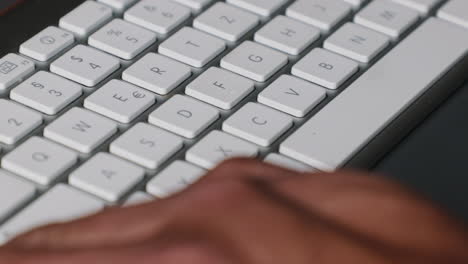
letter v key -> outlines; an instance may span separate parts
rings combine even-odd
[[[285,92],[285,94],[293,95],[295,96],[299,96],[300,94],[298,92],[291,88],[289,88],[288,91]]]

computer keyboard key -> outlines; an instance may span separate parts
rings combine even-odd
[[[419,20],[419,13],[416,11],[407,7],[388,0],[381,0],[379,1],[373,1],[359,12],[354,18],[354,22],[390,36],[394,39],[397,39],[404,33],[414,24]]]
[[[334,53],[325,50],[320,48],[316,48],[294,65],[291,71],[293,75],[325,87],[329,89],[337,89],[347,80],[359,70],[359,64],[351,60]]]
[[[291,55],[298,55],[313,43],[320,37],[320,30],[314,27],[287,17],[279,15],[272,20],[255,34],[255,41],[270,47],[274,48]]]
[[[53,26],[49,26],[21,45],[19,49],[20,53],[39,61],[47,61],[74,43],[75,40],[73,34],[66,31]]]
[[[393,121],[410,105],[427,90],[464,57],[468,54],[468,35],[464,29],[445,21],[434,18],[430,18],[419,27],[320,111],[301,127],[280,146],[280,152],[283,154],[322,170],[334,170],[346,164],[350,159]]]
[[[158,174],[151,180],[147,183],[146,187],[146,191],[151,194],[159,198],[166,198],[185,189],[200,179],[207,171],[203,169],[184,161],[175,161]]]
[[[88,40],[89,45],[121,58],[127,60],[132,59],[155,42],[157,38],[155,33],[120,19],[114,19],[90,36]]]
[[[213,2],[213,0],[175,0],[173,1],[178,2],[192,9],[192,13],[197,13],[201,11],[204,7]]]
[[[86,1],[59,20],[59,26],[64,29],[70,31],[74,33],[79,37],[84,37],[92,32],[101,26],[106,22],[112,18],[112,9],[106,5],[93,1]]]
[[[43,120],[42,116],[38,113],[33,110],[28,108],[9,100],[5,99],[0,99],[0,142],[8,145],[14,144],[24,137],[32,131],[42,124]]]
[[[8,88],[21,81],[25,77],[32,73],[35,69],[35,65],[32,61],[15,54],[11,53],[6,55],[0,59],[0,94],[5,93]]]
[[[105,4],[113,8],[115,12],[121,13],[126,9],[133,4],[139,0],[99,0],[97,1]]]
[[[85,109],[76,107],[71,109],[47,126],[44,128],[44,136],[50,139],[76,150],[83,153],[89,153],[91,152],[117,132],[118,128],[116,123],[104,117]]]
[[[42,185],[49,185],[75,164],[78,160],[78,156],[75,152],[55,143],[39,137],[30,138],[5,156],[2,158],[2,167],[7,170]]]
[[[138,123],[113,142],[110,146],[110,152],[116,155],[136,163],[150,169],[157,169],[165,162],[182,148],[184,144],[183,139],[165,130],[143,123]]]
[[[288,56],[282,53],[257,43],[249,41],[245,41],[224,57],[221,61],[221,67],[259,82],[265,82],[288,63]]]
[[[389,45],[391,40],[388,36],[374,31],[363,26],[352,23],[347,23],[340,28],[328,38],[324,41],[324,48],[358,61],[364,63],[369,63],[373,59]]]
[[[290,17],[309,24],[321,29],[323,32],[327,33],[350,14],[352,10],[352,6],[342,0],[298,0],[286,9],[286,15]]]
[[[31,199],[35,195],[36,191],[36,187],[31,183],[27,181],[9,173],[3,170],[0,170],[0,221],[4,220],[4,219],[12,214],[16,210],[25,203]]]
[[[424,15],[426,15],[437,5],[443,1],[444,0],[391,0],[393,1],[406,6],[414,9],[418,11]],[[466,2],[464,1],[462,0],[462,2]]]
[[[116,202],[132,189],[137,184],[144,178],[145,172],[144,170],[136,165],[107,153],[98,153],[86,162],[80,167],[71,173],[69,179],[69,184],[75,187],[90,193],[111,202]]]
[[[164,56],[154,53],[148,53],[142,58],[122,73],[122,79],[156,93],[161,95],[165,95],[169,93],[192,75],[191,68],[184,64]]]
[[[325,89],[319,86],[300,79],[289,75],[282,75],[258,95],[258,102],[297,117],[303,117],[309,113],[314,108],[326,98],[326,93]]]
[[[228,3],[238,6],[247,10],[251,12],[253,12],[265,17],[270,16],[274,13],[280,8],[288,2],[288,0],[227,0]]]
[[[196,18],[193,22],[194,27],[232,42],[236,42],[257,25],[260,21],[259,17],[253,14],[226,3],[218,2]]]
[[[251,80],[226,70],[215,67],[211,67],[196,79],[187,85],[185,92],[186,94],[213,105],[226,110],[232,109],[234,107],[243,99],[255,89],[255,83]]]
[[[149,116],[149,122],[155,125],[187,138],[195,138],[219,118],[219,110],[214,107],[184,95],[175,95],[159,107]]]
[[[184,6],[169,0],[160,0],[156,1],[152,0],[144,0],[139,2],[127,11],[124,13],[124,19],[128,21],[163,35],[168,33],[188,19],[191,15],[191,10]]]
[[[186,160],[197,165],[209,170],[215,168],[220,163],[225,160],[237,157],[244,157],[253,158],[257,156],[259,152],[259,147],[253,144],[231,135],[217,130],[214,130],[193,146],[186,152]]]
[[[80,85],[51,73],[43,71],[38,72],[22,83],[14,88],[10,93],[10,98],[32,108],[48,115],[55,115],[82,95],[82,88]]]
[[[248,103],[227,119],[222,126],[223,130],[234,135],[252,142],[264,147],[267,147],[274,143],[276,140],[293,126],[293,121],[292,117],[261,104],[255,103]]]
[[[106,78],[120,67],[120,61],[116,58],[112,56],[91,47],[82,45],[78,45],[60,57],[51,64],[50,67],[51,72],[55,73],[69,79],[89,87],[92,87],[96,85]]]
[[[78,190],[64,184],[59,184],[41,196],[0,227],[0,241],[12,239],[15,236],[34,228],[49,224],[65,222],[93,214],[103,209],[105,205],[104,202],[90,195]]]
[[[297,161],[285,156],[281,155],[282,154],[271,153],[263,160],[267,163],[268,163],[281,167],[292,170],[300,172],[308,172],[306,173],[316,172],[316,169],[313,168],[303,163]]]
[[[133,206],[148,202],[149,202],[155,199],[156,198],[147,193],[140,191],[139,191],[130,195],[125,201],[123,205],[124,206]]]
[[[156,102],[156,96],[148,91],[123,81],[113,79],[85,99],[84,103],[84,107],[93,111],[122,123],[129,123],[131,122]]]
[[[208,34],[188,27],[184,27],[166,40],[159,47],[159,53],[180,61],[194,67],[200,68],[204,66],[225,50],[226,46],[224,41]]]
[[[461,26],[468,28],[468,1],[464,0],[450,0],[444,5],[440,8],[437,14],[438,17],[446,20]]]

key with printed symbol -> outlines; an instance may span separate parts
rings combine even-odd
[[[124,19],[128,21],[163,35],[170,33],[175,28],[181,24],[189,18],[191,14],[191,10],[184,6],[169,0],[161,0],[157,1],[151,0],[143,0],[138,3],[128,10],[124,15]]]
[[[271,16],[274,13],[280,8],[288,2],[288,0],[227,0],[228,3],[238,6],[242,8],[258,14],[265,17]]]
[[[132,24],[120,19],[114,19],[89,37],[88,42],[89,45],[121,58],[127,60],[132,59],[156,41],[157,38],[155,33]]]
[[[35,129],[42,124],[43,120],[42,116],[38,113],[31,109],[25,107],[12,101],[4,99],[0,99],[0,142],[6,144],[14,144],[31,132]]]
[[[249,41],[245,41],[221,60],[221,67],[259,82],[265,82],[288,63],[288,59],[287,55],[257,43]]]
[[[132,188],[144,178],[145,172],[144,170],[136,165],[107,153],[98,153],[70,174],[69,180],[69,184],[84,191],[88,192],[110,202],[116,202]]]
[[[255,41],[287,53],[293,55],[298,55],[314,42],[320,37],[320,30],[314,27],[287,17],[279,15],[272,20],[255,34]]]
[[[406,6],[414,9],[418,11],[424,15],[427,15],[435,6],[443,1],[444,0],[391,0],[393,1]],[[461,0],[460,2],[466,2],[462,0]]]
[[[113,142],[110,146],[110,152],[116,155],[136,163],[150,169],[156,169],[160,166],[182,148],[184,144],[182,138],[164,130],[145,123],[138,123],[133,127]]]
[[[59,24],[60,27],[74,33],[79,37],[84,37],[92,32],[109,20],[111,19],[113,13],[111,8],[103,4],[93,1],[86,1],[76,8],[60,19]]]
[[[159,46],[159,53],[167,56],[187,64],[191,66],[199,68],[204,66],[227,48],[224,41],[208,34],[188,27],[184,27],[173,35]]]
[[[319,28],[324,32],[328,32],[344,19],[350,13],[352,9],[351,5],[341,0],[298,0],[286,9],[286,15],[290,17],[301,21],[310,24]]]
[[[337,89],[347,80],[359,70],[359,65],[358,63],[334,53],[325,50],[320,48],[316,48],[294,65],[291,71],[293,75],[325,87],[329,89]]]
[[[203,169],[184,161],[175,161],[158,174],[151,180],[147,183],[146,187],[146,191],[151,194],[159,198],[166,198],[179,192],[185,189],[195,182],[199,180],[207,171]]]
[[[117,132],[118,128],[117,124],[111,120],[85,109],[76,107],[71,109],[47,126],[45,127],[44,132],[45,137],[69,147],[83,153],[90,153]]]
[[[80,85],[51,73],[43,71],[40,71],[35,74],[13,89],[10,93],[10,98],[48,115],[55,115],[82,95],[82,88]]]
[[[36,192],[36,187],[31,183],[4,170],[0,170],[0,221],[4,220],[7,217],[17,209],[33,197]]]
[[[264,147],[267,147],[274,143],[277,139],[293,126],[293,121],[292,117],[261,104],[255,103],[248,103],[231,116],[224,122],[222,127],[224,131],[252,142]]]
[[[219,118],[219,110],[214,107],[187,96],[179,95],[175,95],[150,114],[149,119],[150,123],[187,138],[195,138]]]
[[[49,26],[21,45],[19,49],[20,53],[39,61],[47,61],[74,43],[75,40],[73,34],[66,31],[53,26]]]
[[[115,12],[121,13],[126,9],[133,4],[139,0],[99,0],[97,1],[105,4],[113,8]]]
[[[197,165],[209,170],[215,168],[220,163],[225,160],[237,157],[244,157],[253,158],[257,156],[259,152],[259,147],[251,143],[226,133],[216,130],[215,129],[189,149],[186,154],[186,160]]]
[[[264,160],[266,162],[277,166],[296,171],[301,172],[307,173],[316,172],[317,170],[305,164],[282,155],[274,153],[270,153]]]
[[[232,42],[236,42],[257,25],[260,21],[259,17],[255,15],[234,6],[219,2],[218,2],[196,18],[193,23],[194,27]]]
[[[114,79],[109,82],[85,99],[84,103],[84,107],[93,111],[122,123],[129,123],[132,121],[157,101],[155,95],[148,91],[128,83]]]
[[[243,99],[255,89],[255,85],[254,82],[246,78],[226,70],[215,67],[211,67],[196,79],[186,86],[186,94],[205,102],[226,110],[232,109],[234,107]]]
[[[192,13],[196,13],[200,12],[203,8],[212,2],[214,1],[212,0],[174,0],[174,1],[182,4],[192,9]]]
[[[95,86],[120,67],[120,62],[117,58],[90,47],[82,45],[78,45],[60,57],[50,65],[50,70],[52,72],[82,84],[89,87]]]
[[[4,157],[3,158],[1,163],[3,168],[16,174],[42,185],[49,185],[70,168],[78,161],[78,155],[74,152],[62,146],[40,137],[32,137]]]
[[[5,92],[9,88],[13,85],[20,81],[25,77],[30,74],[35,70],[35,64],[30,60],[24,58],[15,54],[11,53],[6,55],[0,59],[0,94]]]
[[[154,53],[148,53],[142,58],[122,73],[122,79],[156,93],[163,95],[170,93],[174,89],[191,76],[191,68],[184,64],[164,56]]]
[[[258,102],[269,106],[276,109],[300,118],[306,115],[321,102],[326,98],[326,92],[324,88],[292,76],[288,75],[282,75],[258,95]]]

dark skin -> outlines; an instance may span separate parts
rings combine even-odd
[[[399,185],[377,176],[359,172],[346,172],[310,174],[295,172],[251,160],[235,159],[224,163],[186,191],[167,199],[127,208],[110,208],[99,214],[69,223],[56,224],[40,228],[19,237],[0,249],[0,264],[75,264],[88,263],[111,264],[146,264],[153,263],[176,264],[186,263],[195,264],[283,264],[287,263],[302,264],[318,263],[377,264],[397,263],[420,264],[468,264],[468,231],[466,226],[429,202]]]

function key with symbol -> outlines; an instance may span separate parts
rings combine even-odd
[[[74,33],[79,37],[84,37],[92,32],[112,18],[112,9],[106,5],[93,1],[86,1],[76,8],[60,19],[59,24],[60,27]]]
[[[39,61],[47,61],[74,43],[74,35],[64,30],[60,29],[56,27],[50,26],[43,30],[27,41],[22,44],[19,49],[19,52],[27,56]]]
[[[18,55],[11,53],[6,55],[0,59],[0,94],[4,93],[8,88],[17,83],[30,74],[35,70],[35,66],[33,62]]]
[[[3,170],[0,170],[0,221],[4,220],[7,217],[26,202],[32,198],[36,192],[36,187],[31,183],[21,178],[11,174]],[[1,243],[1,237],[0,239],[0,245]]]
[[[42,124],[43,120],[42,116],[38,113],[33,110],[28,108],[9,100],[4,99],[0,99],[0,143],[9,144],[14,144],[31,132],[35,129]]]
[[[285,4],[289,1],[287,0],[227,0],[228,3],[238,6],[242,8],[258,14],[265,17],[270,16],[274,13]]]
[[[120,61],[116,58],[103,52],[102,52],[90,47],[82,45],[78,45],[60,57],[50,65],[50,70],[57,74],[82,84],[86,86],[91,87],[96,85],[106,78],[120,67]]]
[[[117,13],[121,13],[126,9],[133,4],[139,0],[99,0],[97,1],[105,4],[113,8]]]

